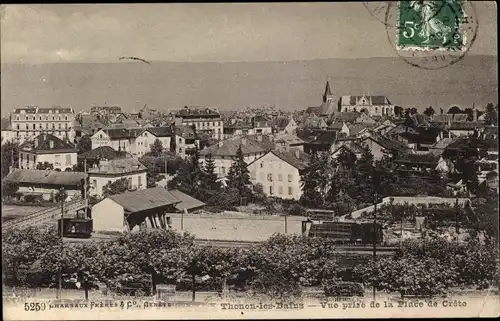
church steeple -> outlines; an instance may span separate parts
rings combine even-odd
[[[328,77],[325,88],[325,91],[323,97],[323,102],[329,102],[334,100],[334,97],[331,90],[329,82],[329,77]]]

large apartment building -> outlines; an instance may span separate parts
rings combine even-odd
[[[10,115],[11,126],[14,138],[22,143],[27,139],[35,137],[43,133],[51,134],[63,140],[73,141],[75,136],[74,125],[75,116],[72,108],[56,106],[48,108],[44,108],[36,106],[26,106],[28,107],[16,108]]]
[[[213,138],[219,140],[223,139],[223,120],[220,113],[214,110],[207,107],[198,107],[186,106],[175,114],[175,122],[176,126],[195,126],[198,135],[203,133],[208,134]]]

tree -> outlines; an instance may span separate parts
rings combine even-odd
[[[237,150],[235,158],[229,170],[228,175],[228,185],[230,188],[234,188],[238,190],[241,197],[245,197],[250,195],[252,191],[248,188],[251,185],[249,171],[246,163],[244,159],[243,153],[240,145]]]
[[[306,169],[301,173],[302,191],[303,192],[300,201],[304,206],[313,207],[317,207],[321,202],[321,197],[320,188],[322,171],[320,161],[316,152],[311,155],[310,161]]]
[[[337,160],[338,165],[342,165],[346,168],[351,169],[353,168],[355,164],[357,159],[355,154],[344,148],[342,148],[341,151],[336,160]]]
[[[19,190],[19,186],[17,183],[11,182],[2,182],[2,195],[4,196],[11,197],[15,197],[16,192]]]
[[[432,106],[429,106],[428,109],[427,107],[423,113],[427,116],[432,117],[435,113],[435,112]]]
[[[1,159],[2,157],[1,166],[1,180],[10,172],[10,167],[17,168],[19,163],[19,144],[9,141],[1,146]]]
[[[457,106],[454,106],[450,108],[449,108],[447,113],[450,114],[461,114],[465,113]]]
[[[52,164],[47,161],[43,162],[38,162],[36,166],[36,169],[39,170],[54,170],[54,168],[53,164]]]
[[[122,178],[120,179],[106,184],[103,188],[103,196],[104,198],[108,197],[112,195],[119,194],[123,193],[127,191],[129,187],[129,182],[127,178]]]
[[[494,107],[492,103],[488,103],[486,107],[486,112],[485,121],[486,125],[490,125],[498,126],[498,104],[495,106]]]
[[[204,171],[202,177],[202,185],[203,187],[213,191],[218,191],[220,188],[220,184],[217,180],[217,175],[215,172],[215,163],[213,158],[211,154],[207,154],[205,158],[205,162]]]
[[[399,106],[395,106],[394,108],[394,112],[396,117],[401,118],[404,116],[404,111],[403,107]]]
[[[369,148],[366,145],[363,149],[362,154],[360,158],[356,163],[353,172],[355,188],[354,196],[361,202],[369,202],[369,200],[373,199],[374,188],[374,184],[373,180],[374,176],[374,157]]]
[[[92,143],[91,139],[89,135],[83,135],[79,140],[76,145],[77,150],[78,154],[81,154],[86,152],[92,150]]]
[[[163,147],[162,142],[158,139],[157,138],[151,146],[150,153],[151,156],[157,157],[161,155],[163,151]]]

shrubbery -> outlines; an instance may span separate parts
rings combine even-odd
[[[362,291],[359,286],[344,281],[359,281],[368,286],[375,285],[379,291],[398,292],[404,295],[435,295],[443,293],[453,285],[484,287],[497,279],[498,252],[476,242],[464,245],[438,240],[419,242],[405,242],[403,248],[392,257],[381,258],[375,263],[369,258],[362,262],[358,253],[351,265],[345,253],[335,253],[335,244],[332,240],[288,235],[276,235],[261,244],[246,248],[234,248],[228,249],[195,245],[193,236],[162,230],[150,230],[124,234],[115,239],[107,241],[65,244],[61,254],[60,239],[55,229],[43,230],[35,227],[22,230],[9,230],[2,234],[4,279],[5,284],[21,286],[48,286],[56,284],[57,272],[62,263],[64,275],[74,274],[83,268],[88,270],[92,281],[105,283],[111,290],[122,293],[129,287],[139,287],[143,293],[148,293],[152,277],[158,283],[175,284],[179,289],[192,290],[192,276],[197,280],[195,290],[219,291],[226,285],[236,289],[251,290],[255,293],[263,293],[276,298],[300,295],[302,286],[323,286],[326,295],[361,295]],[[353,277],[338,268],[347,265],[355,266]]]
[[[364,289],[361,283],[347,282],[343,282],[336,279],[331,279],[326,282],[323,285],[324,292],[327,297],[346,297],[357,296],[361,297],[364,296]]]

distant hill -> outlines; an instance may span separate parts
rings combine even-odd
[[[206,105],[216,107],[221,110],[238,109],[247,106],[275,105],[277,109],[287,110],[302,109],[320,104],[325,82],[328,74],[334,92],[337,96],[356,94],[386,95],[394,104],[422,109],[432,105],[436,110],[454,105],[465,107],[475,104],[481,109],[489,102],[497,102],[498,93],[497,56],[467,56],[460,62],[450,67],[432,71],[420,69],[409,65],[399,58],[331,59],[285,62],[197,63],[154,62],[150,65],[138,62],[45,64],[39,65],[1,64],[2,93],[1,98],[1,110],[4,115],[17,106],[30,105],[70,105],[77,110],[87,109],[91,104],[121,105],[125,111],[139,110],[144,104],[160,110],[175,109],[187,105]]]

